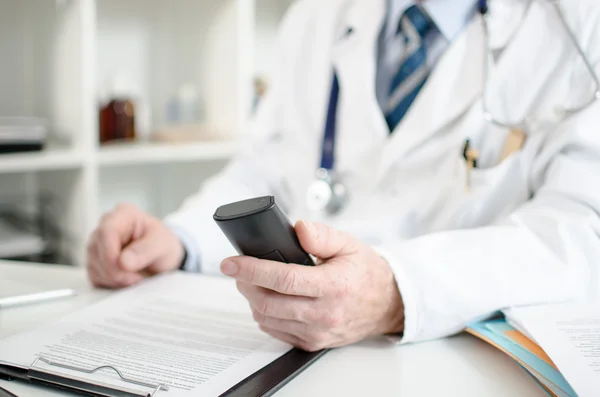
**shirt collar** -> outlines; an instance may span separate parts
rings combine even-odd
[[[450,42],[454,40],[471,19],[476,9],[476,0],[423,0],[423,6],[443,36]],[[410,6],[417,2],[413,0],[388,0],[388,11],[386,33],[387,38],[395,36],[397,27],[400,19],[405,10]]]

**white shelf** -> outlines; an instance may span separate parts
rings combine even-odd
[[[98,161],[101,166],[108,167],[139,165],[166,164],[187,162],[204,161],[225,160],[231,158],[236,152],[238,148],[238,144],[234,141],[208,141],[193,143],[153,143],[110,144],[99,148]]]
[[[45,171],[49,171],[75,169],[81,167],[83,164],[82,156],[77,152],[71,149],[47,149],[37,152],[32,152],[5,154],[0,155],[0,174],[20,172]]]
[[[176,209],[184,199],[198,190],[204,181],[219,172],[242,145],[243,133],[254,102],[254,78],[260,76],[268,81],[279,23],[292,0],[0,0],[0,53],[5,55],[0,62],[0,116],[36,117],[46,120],[54,142],[70,142],[67,148],[50,147],[42,152],[0,155],[0,192],[15,192],[37,206],[36,197],[42,192],[52,195],[56,204],[56,226],[65,232],[59,243],[68,263],[85,264],[87,242],[103,211],[122,201],[137,203],[155,216],[161,216]],[[201,143],[164,143],[110,144],[98,147],[98,112],[116,75],[125,77],[132,100],[136,103],[137,137],[146,137],[157,131],[152,128],[168,125],[171,101],[183,85],[192,84],[198,92],[201,118],[208,128],[198,135],[222,140],[207,140]],[[169,131],[168,139],[178,139]]]

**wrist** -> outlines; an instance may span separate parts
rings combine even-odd
[[[185,270],[185,266],[187,262],[188,258],[188,254],[186,249],[182,242],[180,241],[179,245],[180,244],[183,251],[183,254],[179,262],[178,270]]]
[[[169,244],[168,254],[166,256],[165,263],[167,271],[175,271],[181,269],[182,265],[185,263],[185,259],[187,255],[185,248],[179,239],[175,236],[171,236],[171,238],[168,244]]]
[[[174,268],[190,272],[201,272],[199,251],[193,236],[185,229],[177,225],[166,224],[167,226],[175,237],[177,241],[177,246],[179,250],[180,254]]]
[[[390,302],[384,323],[385,325],[382,334],[385,335],[396,335],[404,333],[404,324],[405,320],[404,311],[404,306],[401,294],[397,287],[395,280],[394,281],[394,293]]]

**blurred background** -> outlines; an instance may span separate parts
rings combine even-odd
[[[292,0],[0,0],[0,258],[84,266],[86,243],[101,215],[120,201],[131,202],[160,217],[176,209],[184,198],[197,190],[204,179],[219,171],[235,153],[245,124],[269,84],[268,78],[278,26]]]

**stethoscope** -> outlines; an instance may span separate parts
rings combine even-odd
[[[586,109],[599,99],[600,101],[600,80],[589,60],[568,23],[560,7],[561,0],[545,0],[552,4],[561,22],[562,26],[583,62],[585,67],[595,83],[595,92],[593,97],[582,105],[575,108],[560,108],[554,109],[558,118],[563,119],[576,114]],[[484,72],[483,76],[484,86],[482,97],[482,107],[485,120],[490,123],[499,127],[511,130],[518,130],[525,131],[529,122],[526,118],[518,122],[513,122],[503,121],[497,118],[490,112],[487,100],[487,85],[490,68],[490,57],[486,56],[483,68]],[[478,0],[478,10],[482,17],[487,55],[490,54],[490,38],[488,24],[490,17],[488,4],[488,0]],[[521,21],[522,24],[534,0],[529,0],[525,11]]]
[[[317,170],[315,179],[308,189],[307,196],[307,205],[310,210],[323,212],[329,215],[333,215],[337,213],[344,207],[347,202],[349,197],[347,188],[334,168],[334,153],[338,103],[340,89],[337,74],[334,73],[327,113],[325,128],[322,146],[321,164]]]
[[[340,87],[337,75],[334,71],[329,101],[322,145],[321,163],[316,173],[315,179],[308,189],[307,196],[307,205],[310,210],[321,212],[327,215],[334,215],[344,208],[349,198],[349,191],[334,167],[334,155],[337,114]],[[491,68],[490,63],[491,54],[489,29],[488,25],[490,17],[488,4],[488,0],[478,0],[477,9],[482,18],[484,30],[486,55],[483,67],[484,71],[483,76],[484,82],[482,96],[482,107],[485,120],[490,123],[499,127],[514,130],[526,131],[529,120],[526,118],[518,122],[503,121],[495,117],[489,109],[487,100],[488,76]],[[563,27],[585,65],[595,84],[595,92],[593,98],[576,108],[556,108],[557,116],[563,119],[583,111],[600,99],[600,80],[567,21],[560,7],[560,0],[544,0],[552,3]],[[534,0],[529,0],[525,13],[521,21],[521,26],[527,14]]]

